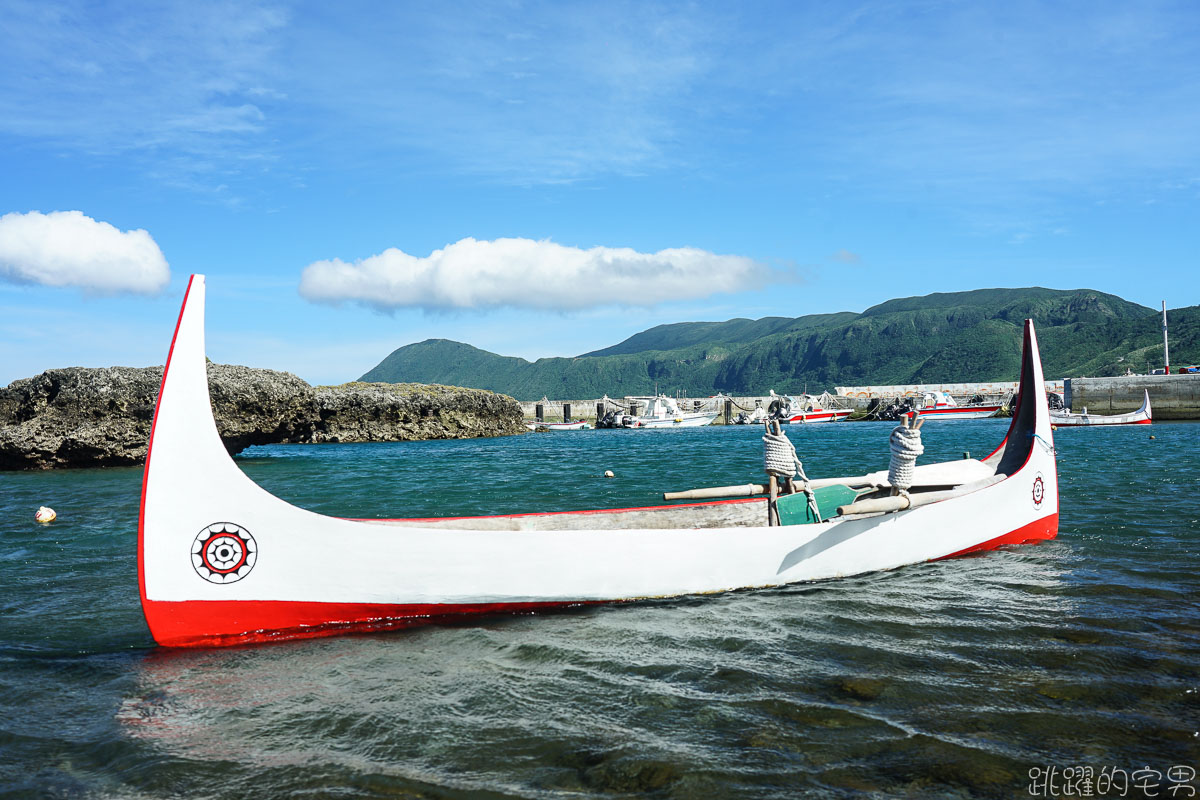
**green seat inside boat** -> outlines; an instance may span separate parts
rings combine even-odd
[[[805,492],[779,496],[777,506],[781,525],[795,525],[810,524],[818,522],[810,507]],[[837,516],[837,507],[852,503],[857,499],[859,492],[847,486],[834,485],[815,489],[814,493],[821,520],[827,520]]]

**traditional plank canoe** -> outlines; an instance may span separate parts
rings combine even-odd
[[[526,422],[525,427],[531,431],[535,431],[539,429],[543,429],[551,431],[576,430],[591,430],[593,426],[585,421],[580,420],[572,422]]]
[[[644,508],[426,520],[353,520],[327,517],[292,506],[263,490],[241,472],[222,444],[211,412],[205,365],[203,275],[189,281],[159,394],[143,481],[138,550],[140,595],[150,631],[160,645],[214,646],[393,628],[471,614],[506,613],[771,586],[845,576],[1055,537],[1059,523],[1056,467],[1034,326],[1026,321],[1020,393],[1007,437],[988,458],[917,466],[909,493],[894,496],[885,473],[811,482],[825,508],[817,519],[806,518],[805,506],[777,504],[782,525],[768,525],[768,500],[756,497]],[[832,513],[829,494],[853,500]]]
[[[1050,412],[1050,420],[1053,426],[1066,426],[1071,427],[1082,426],[1152,424],[1152,410],[1148,390],[1145,390],[1143,403],[1137,411],[1122,414],[1108,415],[1088,414],[1086,406],[1081,413],[1075,414],[1069,409]]]

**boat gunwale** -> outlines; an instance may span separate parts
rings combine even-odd
[[[508,514],[482,515],[471,515],[443,517],[397,518],[376,518],[344,517],[340,518],[350,521],[371,523],[392,522],[429,522],[481,520],[579,515],[615,514],[644,511],[662,511],[676,509],[766,502],[766,497],[750,497],[690,503],[669,504],[639,507],[626,507],[614,509],[584,509],[542,512],[527,512]]]

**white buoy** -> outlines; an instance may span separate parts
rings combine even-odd
[[[35,521],[42,523],[48,523],[54,521],[56,518],[56,512],[49,507],[41,506],[35,514]]]
[[[606,470],[604,474],[605,478],[613,478],[614,476],[614,472],[610,470]]]

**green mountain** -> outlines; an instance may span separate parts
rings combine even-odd
[[[764,394],[770,389],[780,392],[818,391],[844,385],[1016,380],[1023,319],[1036,320],[1046,374],[1051,377],[1116,374],[1162,364],[1161,319],[1155,310],[1094,290],[1055,290],[1036,287],[935,294],[891,300],[861,312],[658,325],[615,345],[573,358],[543,358],[534,362],[497,355],[462,343],[433,339],[399,348],[360,378],[364,381],[440,383],[493,390],[522,399],[614,397],[658,391],[697,396],[719,393]],[[1170,311],[1172,360],[1177,364],[1200,362],[1200,306]]]
[[[852,312],[841,312],[832,314],[812,315],[797,318],[771,317],[754,320],[741,318],[720,322],[690,322],[661,325],[635,335],[614,346],[585,354],[581,357],[616,355],[677,349],[694,345],[737,344],[747,343],[771,334],[817,328],[839,322],[847,322],[858,316]]]

